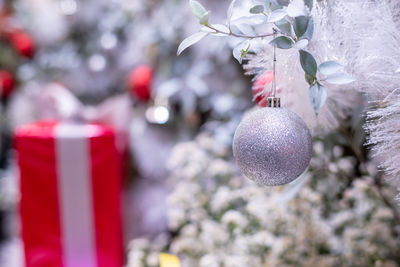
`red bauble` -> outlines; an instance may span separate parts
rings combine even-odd
[[[35,45],[33,40],[31,36],[28,34],[20,30],[15,30],[9,34],[9,38],[10,42],[13,47],[19,54],[28,58],[33,58],[35,51]]]
[[[253,101],[255,101],[258,105],[262,107],[266,107],[267,103],[267,98],[271,96],[271,91],[269,90],[265,90],[265,86],[269,84],[273,81],[274,75],[272,71],[268,71],[263,74],[257,78],[253,85],[252,89],[253,97]],[[280,91],[278,88],[277,92],[279,93]]]
[[[10,72],[4,70],[0,70],[0,96],[3,97],[7,97],[10,95],[14,88],[14,81],[13,77]]]
[[[130,91],[133,95],[136,98],[141,101],[146,101],[150,100],[151,96],[152,73],[152,69],[147,65],[141,65],[137,67],[130,73],[128,83],[128,87]]]

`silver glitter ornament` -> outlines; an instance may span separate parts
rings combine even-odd
[[[238,127],[235,133],[233,143],[233,153],[239,167],[245,176],[259,184],[269,186],[275,186],[287,184],[294,180],[302,174],[307,167],[311,159],[312,153],[312,143],[310,131],[304,121],[296,114],[288,109],[275,107],[266,107],[252,112],[245,116]]]

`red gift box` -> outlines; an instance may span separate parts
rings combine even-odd
[[[115,144],[115,134],[109,127],[93,124],[79,124],[48,122],[39,122],[19,127],[15,133],[15,137],[20,173],[20,187],[21,193],[20,212],[22,224],[22,235],[25,253],[25,262],[27,267],[121,267],[123,263],[122,230],[120,211],[121,183],[121,171],[119,167],[119,157]]]

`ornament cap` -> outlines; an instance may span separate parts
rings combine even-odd
[[[267,107],[273,107],[271,108],[278,107],[279,109],[280,105],[280,98],[276,97],[268,97],[267,100]]]

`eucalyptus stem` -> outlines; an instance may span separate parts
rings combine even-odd
[[[217,33],[224,34],[230,36],[238,37],[243,38],[247,38],[252,39],[257,38],[261,38],[273,36],[275,33],[262,34],[258,35],[252,35],[254,36],[241,34],[233,33],[232,31],[228,32],[221,31],[217,29],[211,25],[207,24],[209,25],[204,25],[207,27],[213,30]]]

